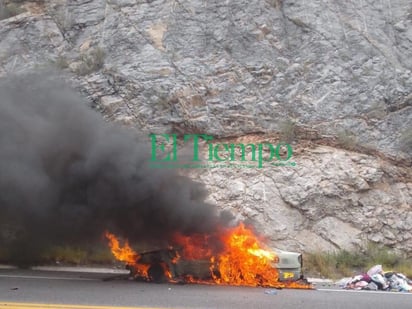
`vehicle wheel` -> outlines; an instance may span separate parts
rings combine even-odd
[[[128,264],[125,267],[125,269],[130,271],[129,276],[131,277],[135,277],[136,275],[136,271],[134,267]]]
[[[159,264],[155,264],[151,266],[150,267],[148,270],[148,274],[152,282],[159,283],[165,282],[166,280],[166,276],[165,276],[163,267]]]

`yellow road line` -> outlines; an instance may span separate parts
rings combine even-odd
[[[37,309],[41,308],[48,309],[100,309],[109,309],[113,308],[118,309],[160,309],[162,308],[139,307],[128,307],[106,306],[96,306],[82,305],[60,304],[52,304],[30,303],[25,303],[5,302],[0,302],[0,309],[6,308],[11,309]]]

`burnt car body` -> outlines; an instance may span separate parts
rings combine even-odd
[[[130,270],[131,274],[135,279],[139,280],[155,282],[165,282],[169,280],[182,283],[200,280],[209,280],[213,277],[219,277],[219,273],[211,268],[211,262],[208,260],[187,260],[180,258],[179,250],[171,248],[156,250],[140,253],[135,265],[127,265],[126,268]],[[291,252],[275,249],[276,257],[272,262],[272,266],[277,269],[280,282],[304,280],[302,269],[303,262],[301,253]],[[138,270],[142,266],[148,271],[142,275]]]
[[[277,269],[279,274],[279,281],[296,281],[300,280],[304,278],[303,271],[303,258],[301,253],[285,251],[279,249],[275,249],[276,257],[272,263],[273,267]]]

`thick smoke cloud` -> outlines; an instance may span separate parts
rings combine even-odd
[[[230,216],[219,214],[214,206],[204,202],[206,192],[202,186],[169,170],[149,169],[148,164],[150,152],[150,141],[137,139],[135,133],[105,122],[101,115],[92,110],[73,90],[45,75],[31,74],[0,81],[0,234],[0,246],[6,246],[22,258],[35,257],[41,248],[54,244],[82,244],[99,239],[106,229],[128,238],[132,241],[167,241],[174,231],[179,231],[186,234],[212,231],[219,225],[224,224]]]

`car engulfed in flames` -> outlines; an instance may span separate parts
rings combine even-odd
[[[121,246],[117,237],[107,231],[105,236],[109,241],[109,245],[113,254],[117,260],[124,262],[134,278],[138,280],[154,282],[194,283],[245,286],[256,286],[280,288],[289,288],[312,289],[312,285],[303,277],[302,268],[302,255],[299,253],[268,249],[254,232],[242,223],[235,227],[223,229],[211,235],[198,234],[189,236],[176,233],[173,237],[173,244],[167,248],[138,253],[131,248],[127,241]],[[219,242],[218,248],[210,245]]]

